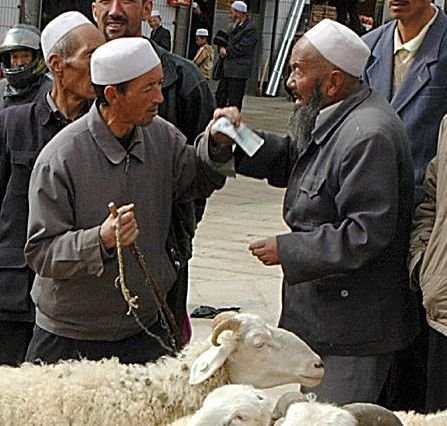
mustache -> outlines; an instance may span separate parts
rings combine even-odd
[[[113,23],[118,23],[127,24],[128,20],[126,18],[122,17],[118,17],[108,16],[106,20],[106,24]]]

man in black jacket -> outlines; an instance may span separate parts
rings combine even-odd
[[[104,42],[104,37],[88,19],[78,12],[70,12],[71,15],[60,15],[59,19],[63,19],[63,32],[55,46],[45,54],[46,62],[53,74],[54,84],[51,92],[43,94],[34,103],[6,108],[0,112],[0,300],[0,364],[17,365],[24,361],[25,354],[32,335],[34,323],[34,309],[29,293],[35,275],[26,264],[23,252],[26,240],[28,212],[28,189],[31,172],[34,162],[40,151],[58,132],[70,122],[86,112],[89,102],[95,98],[95,92],[90,82],[89,65],[90,55],[95,48]],[[63,18],[68,16],[69,20]]]
[[[171,52],[171,35],[169,30],[163,27],[162,22],[161,13],[157,10],[152,10],[150,17],[148,21],[149,25],[152,29],[150,39],[161,47]]]
[[[212,117],[214,110],[214,98],[207,82],[198,69],[192,62],[169,52],[154,43],[154,47],[161,60],[164,76],[162,92],[165,100],[158,108],[159,115],[179,128],[186,137],[189,144],[193,144],[197,135],[203,131]],[[204,207],[204,202],[174,204],[169,241],[166,248],[172,260],[178,271],[178,279],[168,295],[167,301],[175,316],[180,329],[185,330],[184,340],[185,344],[189,339],[188,327],[189,323],[186,313],[186,303],[188,284],[188,270],[187,263],[192,255],[192,239],[194,235],[197,221],[201,219]],[[141,36],[141,22],[150,16],[153,4],[152,0],[140,0],[132,2],[126,2],[122,0],[96,0],[92,5],[94,16],[99,28],[108,40],[115,39],[120,37]]]
[[[231,6],[229,18],[234,22],[234,27],[228,35],[228,45],[219,47],[219,54],[222,61],[223,59],[223,77],[220,79],[216,94],[217,107],[236,106],[240,111],[242,108],[242,103],[247,80],[250,76],[254,59],[255,47],[257,43],[256,29],[254,25],[247,17],[247,5],[242,1],[234,1]]]

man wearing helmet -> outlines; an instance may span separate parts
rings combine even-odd
[[[51,90],[52,84],[52,79],[45,73],[47,71],[40,47],[40,33],[38,29],[32,25],[18,24],[8,31],[0,47],[0,58],[2,70],[5,77],[0,83],[0,109],[33,101],[41,93]]]

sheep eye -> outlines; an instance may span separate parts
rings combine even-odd
[[[267,344],[264,342],[256,342],[258,343],[254,343],[256,344],[254,345],[256,349],[264,348],[263,347]]]

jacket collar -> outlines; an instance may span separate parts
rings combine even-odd
[[[115,164],[119,164],[125,159],[128,154],[136,158],[144,164],[144,157],[145,149],[143,141],[143,133],[141,127],[137,126],[134,133],[130,146],[129,151],[126,151],[107,126],[101,116],[95,103],[94,102],[87,116],[88,127],[96,143],[111,163]]]
[[[433,63],[438,62],[443,35],[447,29],[447,16],[440,10],[434,22],[428,31],[419,50],[415,56],[407,73],[412,78],[405,78],[392,100],[393,69],[394,61],[394,32],[398,21],[391,22],[384,31],[382,35],[373,49],[372,56],[365,72],[368,77],[369,81],[379,81],[379,84],[374,85],[378,91],[384,95],[398,113],[421,89],[431,79],[429,68]]]
[[[345,119],[347,115],[367,98],[371,95],[371,90],[362,84],[361,89],[353,94],[344,99],[342,103],[324,120],[312,131],[312,139],[315,144],[319,145],[325,142],[328,138],[340,125]]]

